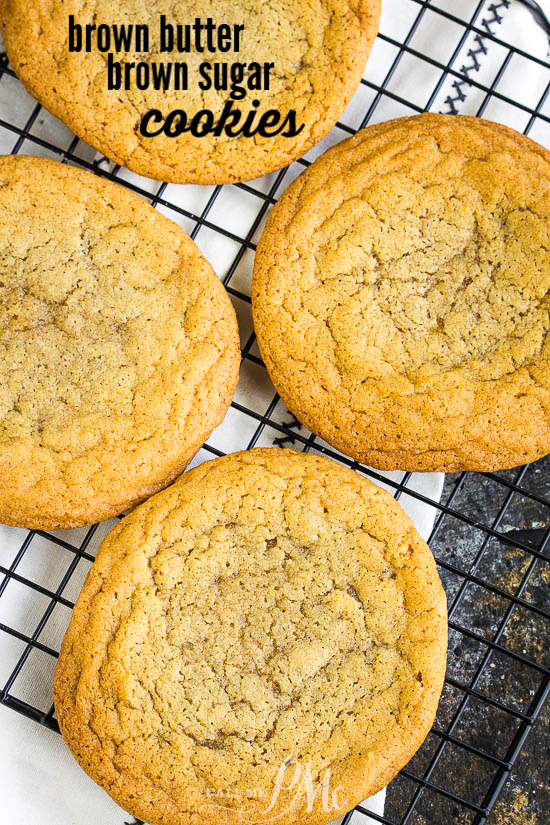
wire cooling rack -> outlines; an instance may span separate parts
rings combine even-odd
[[[550,690],[550,659],[546,649],[550,615],[543,588],[550,582],[550,460],[509,471],[484,474],[465,473],[446,477],[442,501],[432,501],[419,490],[413,474],[379,473],[343,457],[301,427],[273,392],[257,349],[251,323],[249,290],[253,253],[267,213],[284,188],[320,150],[315,150],[290,168],[249,183],[223,187],[179,187],[142,179],[98,156],[63,127],[24,92],[3,54],[0,58],[0,152],[40,154],[85,167],[133,189],[187,230],[211,259],[234,302],[243,336],[241,381],[228,416],[233,440],[225,450],[272,444],[322,452],[389,487],[397,499],[413,498],[434,509],[435,521],[430,540],[449,599],[450,639],[447,677],[436,724],[418,754],[390,786],[385,816],[368,815],[384,825],[481,825],[485,823]],[[543,144],[550,145],[550,62],[504,37],[506,17],[515,2],[529,6],[541,26],[547,25],[533,0],[385,0],[382,26],[367,73],[354,99],[322,148],[373,122],[426,110],[480,115],[510,123]],[[10,529],[0,552],[0,702],[49,728],[58,731],[51,698],[51,679],[61,639],[80,586],[93,560],[93,549],[110,525],[97,525],[83,530],[47,532]],[[222,454],[218,429],[196,459]],[[26,602],[25,621],[16,620],[3,605]],[[364,822],[365,812],[360,806],[344,819]],[[532,99],[531,77],[541,86]],[[232,193],[239,195],[239,210],[232,208]]]

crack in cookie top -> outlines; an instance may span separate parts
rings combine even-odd
[[[55,675],[56,711],[64,738],[84,769],[125,808],[153,825],[185,825],[199,821],[222,823],[252,822],[327,823],[387,783],[421,744],[433,720],[445,671],[446,633],[445,597],[428,547],[393,497],[361,476],[325,458],[272,448],[230,455],[199,466],[123,520],[103,544],[74,611]],[[308,771],[316,795],[310,811],[302,791],[277,789],[277,777],[288,760]],[[323,807],[322,781],[328,782],[333,809]],[[296,767],[292,763],[283,777],[285,787],[293,778]]]
[[[181,471],[225,413],[236,383],[240,356],[235,312],[220,282],[193,242],[181,229],[124,188],[72,167],[36,158],[13,156],[0,159],[0,521],[23,526],[66,527],[89,523],[118,513],[164,486]]]
[[[153,4],[144,0],[20,0],[5,0],[0,10],[0,19],[9,60],[28,90],[84,140],[116,162],[142,174],[162,180],[183,183],[222,183],[251,179],[289,164],[328,133],[356,90],[376,33],[381,0],[218,0],[214,3],[197,0],[158,0]],[[199,89],[198,65],[203,61],[274,63],[268,90],[249,91],[245,99],[232,102],[245,115],[253,110],[251,100],[259,100],[258,114],[277,109],[283,117],[294,109],[297,123],[305,128],[295,137],[232,137],[227,134],[196,137],[192,135],[144,137],[140,132],[141,118],[151,109],[159,110],[165,119],[171,111],[184,110],[189,118],[204,109],[210,110],[218,121],[230,92]],[[134,81],[129,90],[107,90],[107,55],[93,46],[91,53],[69,51],[69,14],[81,25],[149,24],[151,49],[145,53],[113,53],[114,59],[126,65],[143,61],[162,63],[187,61],[189,69],[188,91],[138,89]],[[211,17],[216,24],[244,25],[238,53],[160,53],[160,14],[173,26]]]
[[[507,128],[474,118],[427,115],[372,126],[328,152],[292,184],[273,210],[258,249],[253,286],[253,312],[260,349],[276,387],[293,412],[314,431],[350,455],[383,468],[459,470],[510,467],[539,457],[550,451],[549,393],[550,155],[540,146]]]

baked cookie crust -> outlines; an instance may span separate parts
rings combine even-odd
[[[354,458],[380,468],[428,471],[497,470],[530,462],[550,452],[550,296],[550,153],[524,136],[504,126],[471,117],[427,114],[372,126],[328,151],[290,186],[271,213],[256,255],[252,296],[254,323],[261,354],[278,392],[299,419],[329,443]]]
[[[445,672],[447,626],[445,597],[431,552],[399,505],[389,494],[356,473],[323,457],[273,448],[233,454],[200,465],[126,517],[104,541],[79,598],[61,650],[54,685],[56,714],[65,740],[84,770],[124,808],[153,825],[186,825],[200,821],[221,823],[256,822],[311,825],[329,822],[386,784],[415,753],[433,722]],[[303,790],[284,788],[273,794],[284,760],[297,760],[304,772],[308,765],[315,795],[309,807]],[[289,786],[296,768],[290,763],[282,784]],[[323,780],[328,783],[328,811],[321,792]]]
[[[116,515],[165,486],[180,473],[227,411],[238,377],[240,350],[235,313],[223,286],[192,240],[178,227],[128,190],[81,170],[47,160],[22,156],[5,156],[0,161],[0,521],[7,524],[44,529],[76,527]]]
[[[206,107],[219,118],[229,93],[212,89],[201,92],[196,83],[198,66],[204,60],[229,60],[231,53],[161,53],[158,33],[160,14],[165,14],[171,24],[184,24],[213,15],[212,6],[197,0],[186,0],[175,5],[171,0],[156,0],[153,11],[146,0],[46,0],[0,0],[0,22],[9,61],[29,92],[73,130],[82,139],[114,161],[136,172],[165,182],[218,184],[252,179],[285,166],[302,155],[329,132],[345,108],[359,84],[378,26],[381,0],[276,0],[266,3],[255,0],[216,0],[215,23],[246,24],[239,52],[233,55],[237,62],[274,62],[269,91],[248,92],[246,99],[234,101],[234,106],[246,113],[253,110],[251,100],[260,100],[259,113],[272,109],[297,111],[297,124],[306,126],[297,137],[244,137],[216,136],[143,137],[138,130],[142,115],[154,108],[166,115],[173,110],[184,110],[189,118]],[[68,22],[71,13],[79,25],[149,24],[152,39],[150,54],[114,53],[114,59],[128,63],[144,61],[189,61],[189,91],[107,90],[107,54],[95,50],[90,53],[69,53]]]

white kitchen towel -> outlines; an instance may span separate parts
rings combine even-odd
[[[373,85],[361,85],[340,121],[353,129],[362,127],[365,115],[372,106],[371,123],[416,112],[418,108],[461,114],[479,114],[524,130],[531,116],[523,109],[495,96],[489,99],[480,86],[495,87],[497,92],[530,108],[538,104],[550,73],[534,61],[515,56],[502,69],[508,50],[472,31],[455,54],[453,69],[468,79],[449,74],[441,84],[441,69],[456,51],[465,28],[413,0],[383,0],[381,32],[389,38],[378,38],[364,77]],[[0,526],[0,566],[13,567],[20,580],[11,577],[0,596],[0,689],[10,680],[9,695],[47,713],[51,705],[51,685],[55,659],[47,650],[57,651],[71,614],[68,606],[57,604],[37,637],[45,650],[32,649],[15,679],[9,679],[27,645],[17,634],[33,635],[50,603],[47,592],[55,591],[66,578],[62,596],[74,602],[91,563],[81,558],[69,578],[67,573],[76,556],[61,543],[79,547],[86,535],[86,529],[53,533],[57,545],[48,534],[33,534],[25,554],[18,553],[28,531]],[[122,825],[134,822],[80,770],[58,734],[0,705],[0,792],[1,820],[9,825]],[[221,277],[227,273],[240,245],[234,237],[246,237],[262,201],[239,187],[225,186],[207,216],[210,223],[223,227],[226,235],[203,225],[195,239]],[[264,369],[246,360],[235,398],[237,404],[209,440],[210,445],[225,452],[247,447],[259,421],[241,410],[245,407],[264,415],[274,393]],[[519,0],[486,0],[479,12],[475,26],[543,60],[549,50],[546,36]],[[439,502],[444,477],[439,474],[385,474],[381,476],[407,484],[399,500],[426,539],[429,535],[438,509],[406,493],[412,489],[428,500]],[[25,138],[17,149],[22,152],[60,158],[53,147],[68,150],[74,135],[43,109],[30,127],[32,134],[44,143]],[[214,189],[210,187],[169,185],[164,191],[159,209],[191,232],[197,222],[169,208],[172,203],[194,216],[201,213]],[[0,82],[0,119],[24,129],[36,104],[17,80],[4,76]],[[432,4],[463,20],[470,20],[479,0],[433,0]],[[237,289],[249,295],[252,252],[245,252],[230,282]],[[244,343],[252,330],[249,305],[235,298]],[[154,194],[158,184],[122,169],[118,177]],[[310,160],[348,134],[337,128],[307,155]],[[74,153],[86,162],[100,161],[103,169],[113,167],[80,141]],[[13,152],[18,136],[0,125],[0,152]],[[86,549],[93,556],[100,542],[116,521],[100,524]],[[420,12],[423,16],[408,44],[410,48],[392,68],[398,49]],[[268,424],[256,443],[273,446],[282,435]],[[383,816],[385,791],[363,803],[375,814]],[[534,123],[531,136],[549,144],[548,123]],[[269,416],[277,423],[293,420],[280,401]],[[267,192],[277,176],[271,174],[249,184],[260,192]],[[278,194],[304,168],[295,162],[286,175]],[[374,820],[355,811],[352,825],[372,825]],[[196,464],[212,456],[203,448],[192,464]],[[388,93],[377,99],[377,86],[384,84]],[[323,443],[316,439],[312,449],[322,451]],[[541,1],[550,15],[550,0]],[[256,241],[260,227],[249,239]],[[1,631],[2,625],[15,632]]]

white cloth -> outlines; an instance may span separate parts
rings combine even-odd
[[[58,735],[0,705],[0,790],[2,821],[13,825],[39,821],[40,825],[120,825],[134,821],[111,801],[79,768]],[[526,8],[514,0],[487,0],[476,25],[544,59],[548,43]],[[73,556],[44,537],[35,535],[17,568],[17,573],[51,591],[57,588]],[[0,599],[0,623],[31,635],[49,603],[49,598],[11,579]],[[425,108],[441,74],[438,68],[405,53],[387,88],[396,96]],[[51,704],[51,679],[56,659],[33,649],[9,693],[46,712]],[[207,218],[243,238],[255,218],[262,201],[237,187],[224,187]],[[410,43],[411,48],[430,55],[436,61],[447,63],[464,31],[429,9]],[[491,86],[507,52],[502,47],[470,34],[452,66],[458,71],[470,66],[467,74],[479,84]],[[548,79],[536,64],[514,59],[496,89],[528,106],[536,105]],[[467,84],[454,85],[457,78],[449,75],[430,104],[431,111],[477,113],[485,98],[485,92]],[[263,415],[273,396],[273,389],[264,370],[248,361],[244,364],[235,401]],[[208,443],[225,452],[247,447],[259,422],[233,408]],[[23,127],[35,104],[17,81],[4,77],[0,82],[0,118]],[[404,37],[422,6],[410,0],[384,0],[381,32],[397,40]],[[240,245],[204,226],[195,239],[221,276],[225,275]],[[201,214],[213,187],[169,185],[162,198],[195,214]],[[376,85],[382,83],[398,50],[381,38],[376,43],[364,77]],[[32,128],[34,134],[66,150],[73,135],[44,109]],[[399,500],[426,539],[432,528],[437,509],[403,492]],[[71,614],[67,607],[56,606],[38,639],[43,645],[57,650]],[[0,686],[4,685],[25,647],[25,643],[3,632],[0,636]],[[530,116],[494,98],[483,112],[485,116],[523,130]],[[362,85],[340,120],[349,126],[358,128],[377,91]],[[0,526],[0,564],[9,568],[27,531]],[[413,474],[408,481],[406,489],[414,489],[433,501],[439,501],[444,478],[439,474]],[[371,123],[415,112],[397,100],[384,95],[374,111]],[[433,5],[469,20],[478,0],[434,0]],[[246,252],[230,284],[249,294],[252,256]],[[90,564],[81,560],[63,591],[63,597],[74,601]],[[252,329],[248,305],[236,300],[243,340],[247,339]],[[347,134],[338,128],[308,154],[310,160]],[[136,183],[149,192],[156,192],[158,184],[121,169],[120,178]],[[12,152],[17,136],[0,127],[0,152]],[[26,139],[20,151],[59,158],[57,154]],[[115,521],[100,525],[87,550],[92,554]],[[385,791],[363,804],[376,814],[383,815]],[[162,205],[159,209],[190,231],[195,223]],[[87,531],[59,531],[58,535],[73,544],[80,544]],[[280,434],[268,425],[256,443],[271,445]],[[89,162],[97,157],[93,150],[79,142],[76,154]],[[275,176],[268,175],[250,185],[266,193]],[[271,417],[280,422],[291,418],[279,402]],[[303,169],[295,163],[284,179],[284,187]],[[355,812],[351,822],[362,825],[375,822]],[[193,465],[212,456],[201,450]],[[543,133],[535,127],[531,136],[542,141]],[[404,473],[383,474],[400,482]],[[549,14],[550,0],[542,0]]]

